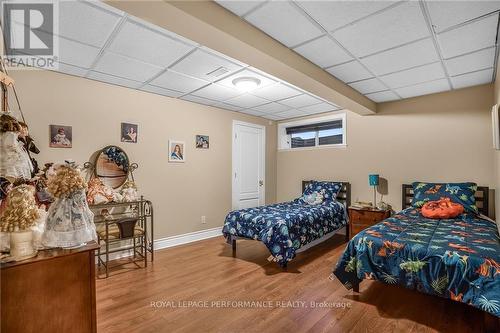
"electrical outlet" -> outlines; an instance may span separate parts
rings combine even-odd
[[[202,224],[206,224],[206,216],[201,216],[201,222]]]

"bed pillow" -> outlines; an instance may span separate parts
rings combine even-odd
[[[302,196],[302,200],[306,203],[310,205],[318,205],[323,203],[324,199],[324,195],[325,191],[323,190],[322,190],[318,192],[315,191],[310,194]]]
[[[324,195],[324,201],[330,201],[335,200],[342,187],[342,184],[338,182],[318,181],[313,181],[307,185],[304,191],[303,196],[309,195],[315,192],[319,192],[324,189],[323,197]]]
[[[414,194],[412,202],[412,206],[419,208],[429,201],[436,201],[442,198],[450,198],[451,201],[462,205],[466,211],[473,213],[478,214],[475,197],[475,193],[477,189],[477,184],[469,182],[465,183],[436,183],[414,182],[412,185]]]
[[[422,207],[421,212],[424,217],[432,219],[451,219],[463,214],[464,208],[461,204],[452,202],[450,198],[443,198],[437,201],[430,201],[426,203]]]

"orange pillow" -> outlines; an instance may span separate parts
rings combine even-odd
[[[427,218],[436,219],[447,219],[454,218],[460,215],[464,212],[464,207],[460,204],[451,201],[450,198],[443,198],[443,196],[440,200],[436,201],[431,201],[424,204],[421,210],[423,216]]]

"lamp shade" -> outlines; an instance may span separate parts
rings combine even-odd
[[[373,174],[369,175],[369,185],[372,186],[378,186],[379,184],[379,175],[377,174]]]

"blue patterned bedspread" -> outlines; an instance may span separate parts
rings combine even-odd
[[[497,227],[494,223],[471,214],[465,214],[456,219],[440,220],[424,218],[417,209],[409,208],[359,233],[351,240],[333,272],[336,277],[348,288],[364,279],[378,280],[390,284],[396,284],[422,292],[447,298],[474,306],[493,315],[500,316],[500,245]]]
[[[300,199],[289,202],[234,211],[227,215],[223,229],[224,235],[229,242],[231,236],[237,236],[262,241],[271,252],[272,260],[277,262],[282,266],[294,258],[297,250],[303,246],[331,232],[338,230],[347,224],[347,214],[344,205],[336,200],[317,205],[310,205],[305,203]]]

